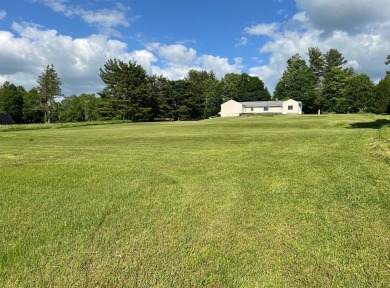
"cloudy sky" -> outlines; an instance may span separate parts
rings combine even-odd
[[[228,1],[214,0],[82,0],[10,0],[0,2],[0,86],[5,80],[24,87],[28,90],[35,86],[37,78],[48,64],[53,64],[63,82],[64,95],[99,92],[104,86],[99,77],[99,69],[109,59],[116,58],[126,61],[136,61],[150,74],[163,75],[171,79],[182,79],[190,69],[213,70],[219,78],[228,73],[246,73],[260,77],[272,92],[284,69],[288,58],[298,52],[305,58],[308,47],[318,47],[324,52],[331,48],[337,48],[357,71],[368,75],[376,82],[390,69],[383,63],[390,52],[390,0],[232,0]]]

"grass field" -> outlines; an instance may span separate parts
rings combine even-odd
[[[197,122],[128,123],[74,127],[55,129],[2,128],[0,135],[0,287],[337,287],[390,287],[390,117],[368,115],[301,116],[245,117],[226,119],[213,119]]]

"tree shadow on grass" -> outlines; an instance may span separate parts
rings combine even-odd
[[[384,126],[390,126],[390,120],[386,119],[377,119],[377,120],[369,122],[361,122],[351,123],[349,127],[348,128],[356,129],[361,128],[362,128],[369,129],[367,128],[375,129],[379,129],[383,127]]]

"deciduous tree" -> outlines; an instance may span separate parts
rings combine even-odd
[[[0,113],[9,114],[16,123],[23,123],[23,102],[24,104],[23,98],[26,93],[25,89],[21,86],[17,86],[7,81],[1,86],[0,91]]]
[[[372,108],[372,112],[377,113],[390,113],[390,74],[388,74],[376,85],[375,90],[375,94],[373,103]]]
[[[317,78],[312,69],[309,68],[306,63],[299,54],[296,54],[287,60],[287,67],[283,74],[281,79],[277,84],[274,93],[274,98],[277,98],[281,100],[285,100],[290,98],[298,101],[302,101],[303,105],[303,109],[304,113],[315,113],[318,105],[319,105],[318,101],[316,102],[318,94],[316,90],[316,84]]]
[[[348,112],[366,112],[370,111],[373,104],[375,87],[374,83],[371,80],[366,74],[358,74],[352,76],[347,79],[344,92],[347,103],[348,108]]]

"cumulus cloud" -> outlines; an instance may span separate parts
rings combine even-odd
[[[116,58],[126,62],[131,61],[135,62],[143,67],[149,75],[161,75],[174,80],[184,78],[190,69],[214,71],[219,78],[227,73],[234,72],[239,73],[243,67],[241,58],[235,58],[231,64],[228,58],[210,55],[198,55],[195,49],[180,44],[168,45],[157,43],[150,43],[145,45],[145,49],[129,51],[127,44],[121,41],[112,39],[103,35],[92,35],[86,38],[75,38],[58,34],[57,30],[46,30],[39,25],[28,23],[13,23],[14,33],[7,31],[0,31],[0,63],[1,82],[9,81],[15,84],[24,86],[28,90],[37,85],[36,80],[47,65],[53,64],[63,82],[63,90],[65,95],[85,93],[95,93],[101,91],[104,86],[99,76],[99,70],[107,60]]]
[[[110,39],[102,35],[92,35],[87,38],[73,39],[72,37],[60,35],[54,30],[43,30],[39,27],[35,25],[13,23],[13,27],[17,34],[5,31],[0,31],[0,61],[2,64],[0,70],[0,74],[9,81],[16,84],[25,86],[28,90],[36,85],[36,79],[48,64],[53,64],[64,84],[63,87],[65,93],[97,92],[101,90],[103,86],[99,76],[99,68],[103,66],[108,59],[117,58],[127,61],[136,59],[141,63],[142,55],[136,51],[129,53],[127,51],[127,45],[123,42]]]
[[[335,30],[341,30],[350,33],[360,33],[365,27],[376,23],[380,23],[388,21],[388,15],[390,15],[390,2],[387,0],[353,0],[355,1],[347,0],[330,1],[328,0],[318,0],[314,1],[310,0],[296,0],[296,4],[301,10],[306,12],[306,14],[310,19],[316,28],[320,29],[326,32],[331,32]]]
[[[185,46],[180,44],[176,44],[174,45],[160,45],[158,46],[156,51],[160,57],[169,63],[175,63],[188,64],[193,62],[196,57],[196,51],[192,48],[188,48]]]
[[[53,11],[62,13],[68,17],[80,17],[85,23],[96,26],[99,30],[99,32],[108,35],[119,35],[115,28],[120,26],[125,27],[129,27],[132,22],[139,18],[139,16],[133,17],[128,17],[127,14],[130,8],[118,2],[115,7],[111,9],[100,9],[96,11],[85,9],[80,6],[74,7],[76,6],[69,5],[67,0],[34,0],[34,2],[39,2],[51,8]]]
[[[260,43],[259,50],[260,55],[269,55],[269,63],[249,68],[250,74],[259,76],[264,81],[271,92],[285,69],[288,58],[297,53],[307,60],[307,52],[309,47],[319,47],[321,51],[325,52],[332,48],[338,49],[348,61],[347,66],[352,66],[360,73],[367,73],[375,82],[382,78],[386,69],[384,61],[390,50],[390,22],[387,17],[390,12],[390,1],[376,0],[372,1],[358,0],[353,2],[346,0],[335,1],[321,0],[316,1],[306,0],[296,0],[297,5],[301,10],[284,23],[260,23],[244,29],[248,37],[263,36],[268,36],[268,40]]]
[[[163,75],[168,78],[175,80],[184,78],[187,74],[189,70],[203,70],[216,72],[215,73],[217,77],[222,77],[227,73],[239,73],[243,67],[241,58],[236,58],[233,63],[229,63],[229,59],[223,57],[204,54],[198,56],[195,49],[180,44],[166,45],[158,43],[149,43],[145,45],[147,50],[153,52],[157,56],[159,61],[161,62],[159,66],[155,65],[152,66],[152,73],[158,75]]]
[[[245,33],[250,35],[261,36],[265,36],[274,37],[275,34],[277,34],[277,30],[279,29],[280,24],[278,23],[271,23],[269,24],[260,24],[254,25],[250,27],[246,27],[245,29]]]

